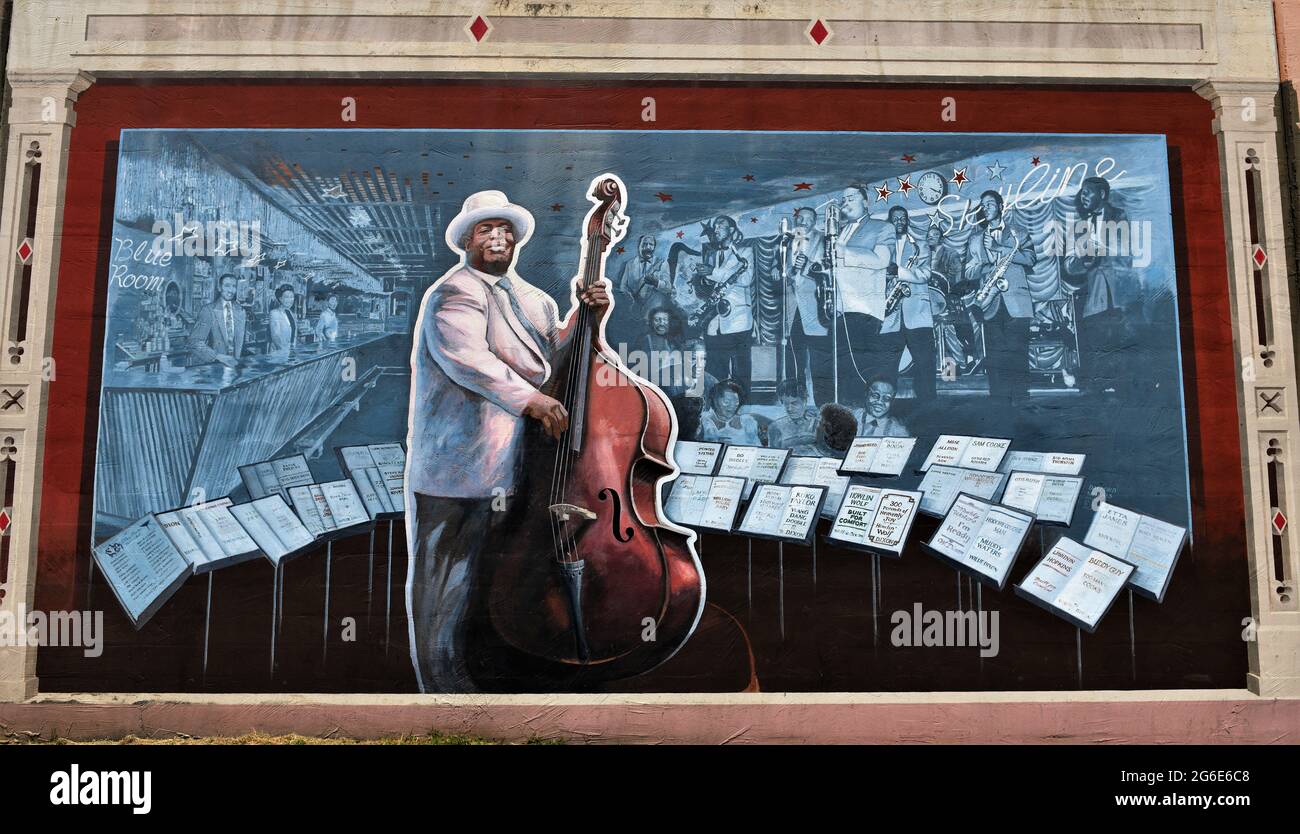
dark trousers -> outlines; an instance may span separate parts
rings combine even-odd
[[[928,402],[934,399],[936,392],[935,344],[933,328],[924,328],[912,329],[903,328],[896,332],[881,335],[882,351],[885,363],[890,367],[896,369],[905,347],[909,351],[913,360],[912,373],[914,396],[918,402]]]
[[[1079,323],[1080,373],[1084,387],[1095,392],[1101,392],[1108,388],[1120,389],[1122,376],[1120,365],[1116,363],[1117,358],[1124,355],[1122,351],[1123,335],[1123,315],[1121,310],[1113,308],[1081,319]]]
[[[493,498],[446,498],[415,493],[413,526],[407,531],[411,541],[406,591],[411,654],[420,690],[427,693],[462,693],[479,691],[470,676],[467,663],[471,600],[480,568],[480,557],[494,521],[505,514],[492,511]]]
[[[751,332],[745,331],[740,333],[711,336],[705,335],[707,355],[707,368],[720,380],[730,378],[741,383],[748,393],[751,385]]]
[[[806,335],[801,318],[796,311],[790,334],[787,376],[796,379],[806,387],[810,377],[814,401],[818,406],[834,401],[834,389],[832,339],[830,334],[818,336]]]
[[[986,360],[990,397],[1016,404],[1026,399],[1028,391],[1028,368],[1029,318],[1013,318],[1007,312],[1005,305],[1001,305],[996,315],[984,322]]]
[[[881,342],[881,321],[865,314],[845,313],[839,318],[839,402],[854,407],[865,406],[868,382],[874,376],[887,373],[892,377],[896,372],[896,366],[888,371],[884,369],[885,362]]]

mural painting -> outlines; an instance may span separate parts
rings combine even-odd
[[[878,600],[892,558],[941,561],[987,637],[972,596],[986,585],[1091,632],[1125,589],[1163,601],[1192,520],[1167,155],[1162,136],[767,132],[136,130],[122,132],[114,216],[95,484],[95,558],[131,622],[140,629],[190,576],[261,558],[272,563],[278,606],[286,564],[341,539],[405,525],[405,600],[411,675],[392,686],[438,692],[628,689],[710,648],[722,629],[733,651],[700,667],[740,665],[738,689],[761,685],[752,640],[754,550],[779,554],[779,637],[786,639],[786,554],[804,569],[849,557],[870,566],[872,596],[854,627],[874,643],[912,637]],[[793,672],[781,680],[794,688],[822,689],[827,678]],[[714,572],[714,547],[736,555]],[[147,570],[127,557],[150,551]],[[667,686],[691,691],[689,676]]]

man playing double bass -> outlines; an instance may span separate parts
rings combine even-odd
[[[532,234],[533,216],[499,191],[483,191],[469,196],[446,230],[445,240],[463,259],[427,289],[417,322],[411,360],[413,379],[408,425],[407,520],[410,557],[406,590],[412,660],[421,692],[477,692],[467,666],[467,631],[470,597],[483,547],[495,520],[507,516],[502,505],[513,493],[519,472],[525,417],[540,421],[548,434],[559,438],[570,418],[562,404],[539,390],[551,374],[551,359],[570,340],[570,326],[560,327],[557,303],[513,271],[515,250]],[[578,296],[599,317],[610,304],[604,285],[598,284]]]

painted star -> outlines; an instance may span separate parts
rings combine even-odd
[[[625,252],[625,247],[621,246],[617,246],[615,250],[616,254],[624,254]]]
[[[755,217],[751,217],[750,220],[751,223],[757,223],[758,221],[759,220]]]
[[[993,164],[987,167],[988,175],[990,179],[997,180],[1002,180],[1002,173],[1006,170],[1006,166],[1002,166],[996,159]]]
[[[755,180],[755,176],[751,174],[747,174],[743,176],[743,180],[751,182]]]
[[[564,204],[557,203],[553,203],[555,204],[551,204],[550,209],[554,212],[558,212],[562,210]]]
[[[911,190],[915,188],[910,182],[910,175],[898,178],[899,182],[899,186],[898,191],[904,194],[905,197],[909,195]]]
[[[672,195],[664,192],[656,192],[654,196],[655,196],[663,202],[667,202],[673,200]]]
[[[967,168],[963,167],[962,169],[954,169],[953,177],[951,178],[950,182],[956,185],[959,189],[970,180],[966,173]]]
[[[878,202],[881,201],[887,201],[894,192],[888,190],[887,183],[881,186],[875,187]]]
[[[1041,164],[1040,157],[1034,156],[1032,159],[1031,164],[1035,167]]]
[[[911,163],[915,161],[915,157],[910,154],[904,154],[901,160],[907,163]]]
[[[814,184],[803,182],[799,182],[801,183],[794,184],[793,189],[797,191],[802,190],[811,190]]]
[[[676,233],[676,237],[680,239],[684,237],[684,233],[683,231],[679,231],[677,232]]]

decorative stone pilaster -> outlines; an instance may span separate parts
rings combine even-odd
[[[1212,126],[1219,140],[1234,342],[1238,363],[1237,385],[1246,508],[1246,526],[1255,640],[1249,644],[1248,687],[1257,694],[1267,696],[1300,696],[1300,529],[1292,522],[1300,506],[1300,425],[1298,421],[1297,374],[1289,296],[1274,107],[1276,83],[1202,82],[1195,90],[1212,103],[1216,116]]]
[[[12,504],[0,510],[0,615],[18,616],[31,609],[34,595],[42,456],[47,389],[55,370],[51,349],[68,148],[77,96],[94,82],[88,73],[10,72],[12,99],[8,113],[9,134],[0,211],[0,496],[11,495]],[[36,648],[25,646],[0,646],[0,701],[25,699],[36,693]]]

